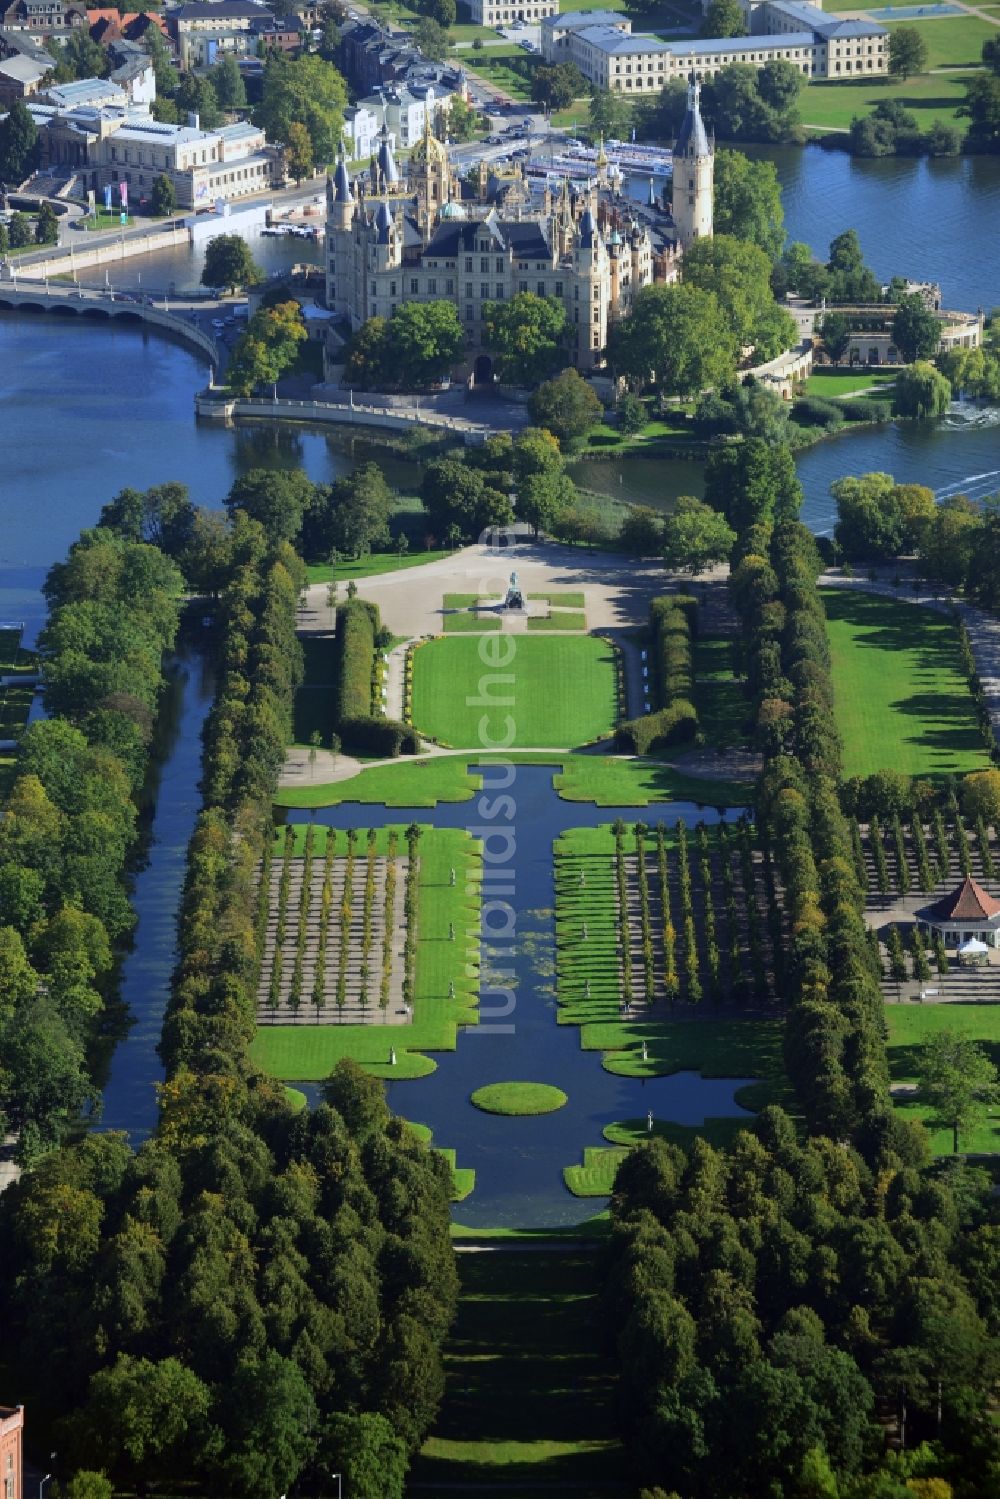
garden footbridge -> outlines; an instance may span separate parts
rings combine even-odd
[[[210,328],[204,325],[221,303],[175,301],[158,303],[150,299],[127,298],[121,294],[86,290],[75,285],[32,285],[28,287],[2,284],[0,288],[0,310],[68,317],[79,317],[132,324],[142,323],[153,326],[182,340],[206,356],[215,369],[220,364],[220,352]]]

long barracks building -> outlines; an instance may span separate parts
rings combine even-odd
[[[630,20],[615,12],[571,12],[546,17],[541,25],[542,52],[546,62],[574,62],[591,84],[613,91],[629,93],[657,93],[673,78],[695,75],[703,81],[734,62],[760,67],[774,61],[787,61],[809,78],[844,78],[885,74],[889,66],[887,29],[864,20],[844,20],[798,0],[763,0],[751,10],[752,33],[743,37],[663,41],[650,34],[632,33]]]

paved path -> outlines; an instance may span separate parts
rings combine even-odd
[[[917,590],[912,587],[915,575],[912,569],[894,568],[903,581],[898,588],[883,573],[873,580],[857,577],[843,577],[837,569],[823,574],[819,580],[820,586],[848,588],[893,598],[901,602],[917,604],[948,614],[954,610],[966,627],[973,656],[994,732],[1000,741],[1000,619],[959,599],[933,591],[925,580],[917,579]]]
[[[386,677],[387,696],[386,703],[386,716],[402,723],[403,716],[405,681],[405,668],[406,654],[413,640],[407,640],[393,648],[389,653]]]

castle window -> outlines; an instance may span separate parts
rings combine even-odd
[[[480,299],[485,301],[489,299],[489,287],[487,283],[481,283],[480,288]]]
[[[397,284],[395,280],[390,283],[390,296],[395,297],[397,294]]]
[[[436,295],[437,289],[437,283],[436,278],[430,278],[428,282],[428,293],[431,295]]]
[[[466,321],[470,323],[475,320],[475,312],[474,308],[471,304],[466,306]]]
[[[465,257],[465,271],[470,274],[472,270],[472,257]]]
[[[527,281],[519,281],[518,285],[518,289],[519,293],[526,293],[528,289]]]
[[[555,283],[555,296],[560,297],[563,295],[563,284],[560,280]]]
[[[495,267],[498,274],[502,274],[504,270],[504,261],[503,257],[499,256],[496,259]]]
[[[544,297],[545,293],[545,286],[543,281],[537,281],[537,295],[540,297]]]
[[[473,287],[471,283],[466,283],[465,294],[468,300],[473,297]]]
[[[449,278],[446,282],[446,295],[454,295],[455,289],[454,280]]]
[[[497,300],[503,300],[505,293],[503,283],[499,283],[496,285],[495,298]]]
[[[487,274],[489,270],[489,259],[486,257],[482,257],[480,265],[481,274]]]
[[[418,278],[411,278],[410,283],[410,290],[411,294],[417,294],[419,289]]]

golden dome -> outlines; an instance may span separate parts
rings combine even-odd
[[[426,161],[430,164],[439,165],[447,165],[448,159],[446,146],[431,132],[429,114],[425,113],[424,131],[421,139],[413,149],[411,160]]]

